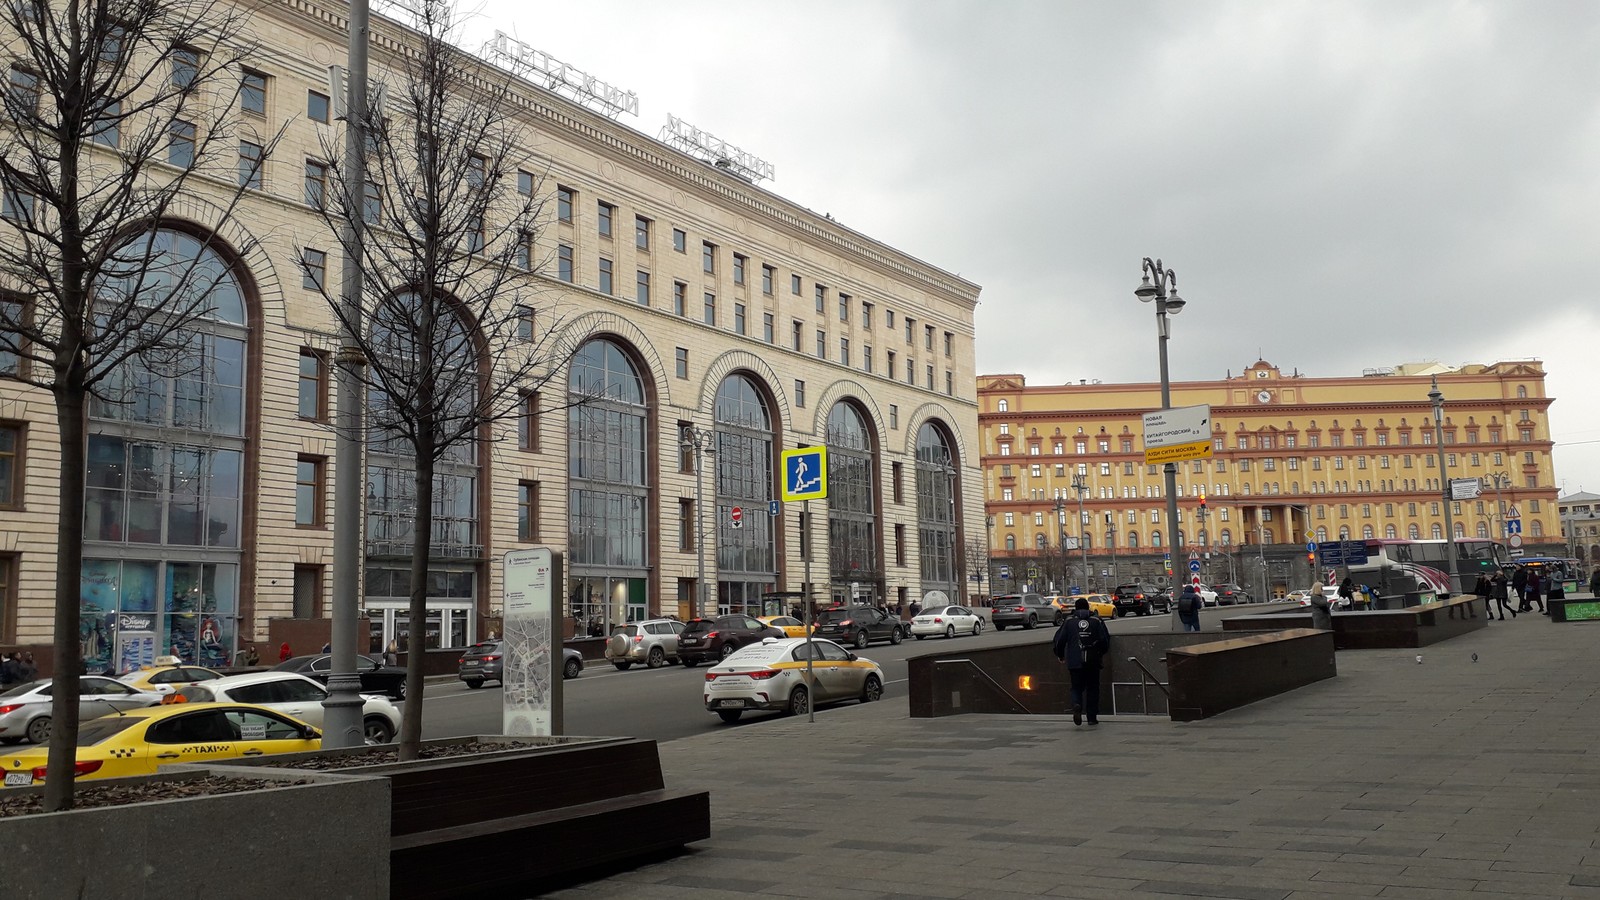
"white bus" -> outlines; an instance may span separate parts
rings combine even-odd
[[[1382,596],[1389,597],[1417,591],[1434,591],[1440,598],[1471,592],[1479,573],[1491,574],[1509,565],[1510,559],[1502,543],[1484,538],[1459,538],[1455,540],[1457,580],[1454,585],[1450,584],[1447,560],[1447,541],[1441,540],[1366,539],[1368,562],[1349,566],[1349,575],[1355,583],[1377,589]]]

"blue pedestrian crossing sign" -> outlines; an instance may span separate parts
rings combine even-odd
[[[783,483],[781,492],[784,502],[827,498],[827,462],[826,447],[821,445],[783,451],[782,458]]]

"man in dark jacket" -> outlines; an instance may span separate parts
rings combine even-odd
[[[5,687],[22,682],[21,673],[21,665],[18,653],[13,652],[0,658],[0,687]]]
[[[1098,725],[1101,662],[1110,647],[1109,632],[1103,621],[1090,610],[1087,599],[1080,597],[1075,602],[1073,615],[1064,621],[1058,630],[1053,642],[1053,651],[1059,660],[1069,668],[1074,724],[1079,725],[1086,713],[1089,725]]]
[[[1203,599],[1193,583],[1184,585],[1177,603],[1177,610],[1180,621],[1185,631],[1197,632],[1201,630],[1200,619],[1200,613],[1203,606]]]
[[[1519,565],[1513,573],[1510,580],[1510,587],[1515,591],[1515,597],[1511,598],[1517,602],[1517,611],[1527,611],[1531,610],[1525,591],[1527,585],[1528,571]]]
[[[1592,596],[1600,597],[1600,566],[1597,566],[1590,578],[1589,589]]]

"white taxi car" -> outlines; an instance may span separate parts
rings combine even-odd
[[[724,722],[735,723],[746,710],[782,710],[794,714],[807,714],[813,701],[819,704],[850,700],[873,702],[882,697],[884,681],[882,669],[873,661],[860,657],[831,640],[817,639],[770,637],[736,652],[705,672],[704,702],[707,711],[716,713]],[[812,654],[811,665],[815,691],[809,690],[806,679],[808,645]]]
[[[982,617],[969,608],[958,606],[945,606],[921,610],[911,621],[911,634],[919,641],[930,635],[941,635],[951,639],[958,634],[969,634],[975,636],[981,634],[984,627],[984,621]]]

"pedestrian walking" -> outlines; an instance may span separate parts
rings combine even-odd
[[[1514,620],[1517,613],[1516,607],[1512,606],[1509,599],[1510,583],[1503,569],[1495,573],[1491,580],[1491,593],[1499,610],[1499,619],[1504,622],[1506,611],[1510,611]]]
[[[33,655],[31,651],[24,651],[19,662],[18,670],[20,682],[32,682],[38,678],[38,671]]]
[[[283,642],[280,647],[279,656],[281,662],[286,661],[294,655],[288,642]]]
[[[1090,610],[1087,598],[1080,597],[1075,602],[1073,617],[1067,619],[1058,630],[1052,645],[1053,651],[1059,660],[1068,667],[1071,684],[1074,725],[1081,725],[1086,714],[1089,726],[1098,725],[1101,668],[1103,658],[1110,648],[1110,634],[1103,621]]]
[[[1347,608],[1354,608],[1354,602],[1355,586],[1352,578],[1347,576],[1343,580],[1338,588],[1338,596],[1341,602],[1341,606]]]
[[[398,665],[398,655],[399,649],[395,640],[391,639],[388,643],[384,651],[384,664],[390,667]]]
[[[1309,604],[1312,620],[1312,627],[1318,630],[1333,631],[1333,625],[1330,602],[1320,585],[1313,585],[1310,593]]]
[[[1600,598],[1600,566],[1597,566],[1591,576],[1589,583],[1589,589],[1592,596]]]
[[[1529,572],[1524,568],[1518,567],[1511,576],[1510,586],[1516,594],[1513,599],[1517,601],[1517,610],[1522,611],[1528,611],[1532,608],[1527,604],[1525,590]]]
[[[1488,573],[1480,572],[1476,579],[1474,587],[1474,595],[1483,600],[1486,616],[1492,619],[1493,615],[1492,602],[1492,583]]]
[[[1541,615],[1547,615],[1541,592],[1545,589],[1546,578],[1542,576],[1536,571],[1528,571],[1524,596],[1524,611],[1531,611],[1536,604]]]
[[[7,687],[21,682],[20,671],[20,658],[18,653],[14,651],[0,659],[0,687]]]
[[[1185,584],[1177,604],[1179,619],[1185,632],[1197,632],[1201,631],[1200,622],[1200,612],[1203,605],[1203,600],[1195,586],[1191,583]]]

